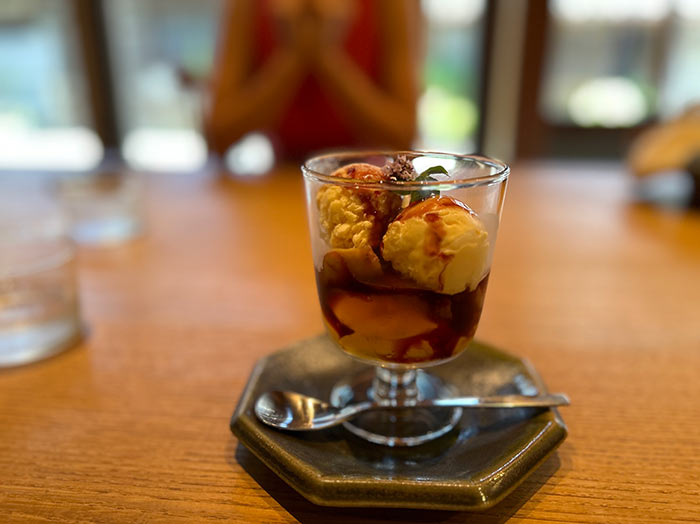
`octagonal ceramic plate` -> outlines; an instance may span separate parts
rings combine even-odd
[[[567,435],[566,426],[556,410],[509,409],[466,410],[457,428],[438,440],[413,448],[393,449],[364,442],[340,427],[313,433],[295,433],[278,431],[261,424],[252,412],[255,399],[263,392],[271,389],[294,390],[324,399],[329,398],[331,388],[342,377],[361,371],[365,366],[348,358],[324,335],[294,345],[262,359],[255,367],[231,420],[231,429],[240,442],[299,493],[316,504],[343,507],[393,507],[458,510],[479,510],[493,506],[510,492],[554,451]],[[546,391],[532,367],[522,360],[475,341],[460,357],[442,366],[433,367],[430,371],[456,386],[460,393],[479,395],[517,393],[530,395]]]

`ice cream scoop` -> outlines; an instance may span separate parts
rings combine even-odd
[[[382,256],[400,274],[431,290],[450,295],[475,289],[488,271],[489,235],[485,227],[475,213],[463,203],[451,197],[432,197],[412,205],[402,211],[388,227],[382,241]]]
[[[387,225],[400,209],[401,197],[388,191],[363,189],[341,185],[326,185],[319,190],[316,197],[320,224],[323,235],[331,248],[347,249],[351,248],[378,247],[381,237]],[[388,179],[380,168],[371,164],[359,163],[344,166],[333,172],[331,176],[342,178],[351,178],[361,181],[380,182]]]

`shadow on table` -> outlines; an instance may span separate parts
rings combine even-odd
[[[431,510],[369,508],[338,508],[318,506],[308,501],[288,485],[243,446],[232,439],[227,448],[227,461],[232,467],[237,463],[273,498],[295,518],[303,524],[328,521],[332,518],[333,522],[344,523],[368,523],[391,522],[414,523],[437,522],[463,522],[467,521],[471,524],[487,523],[494,524],[505,522],[558,470],[561,464],[558,453],[553,454],[534,474],[501,502],[494,507],[484,512],[462,512]]]

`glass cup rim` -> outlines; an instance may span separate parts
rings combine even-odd
[[[317,155],[309,158],[301,165],[302,173],[305,178],[336,185],[389,190],[426,190],[433,189],[442,190],[486,186],[505,181],[510,173],[510,167],[503,161],[481,155],[450,153],[414,150],[352,150],[354,151],[332,152]],[[482,167],[487,167],[498,170],[494,173],[482,176],[433,181],[367,181],[349,178],[345,178],[328,175],[315,170],[310,166],[315,162],[325,159],[334,158],[347,159],[380,156],[394,157],[401,155],[408,155],[416,157],[431,157],[459,161],[469,161],[477,163]]]

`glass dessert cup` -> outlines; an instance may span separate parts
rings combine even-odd
[[[473,339],[482,310],[509,170],[505,164],[485,157],[421,152],[369,152],[333,153],[311,158],[303,165],[313,256],[320,303],[326,328],[337,345],[351,357],[376,367],[337,384],[331,394],[331,401],[336,407],[370,399],[391,405],[409,405],[424,399],[454,396],[460,392],[422,369],[447,362],[462,353]],[[375,443],[391,446],[414,446],[447,434],[460,420],[462,409],[409,408],[366,412],[343,425],[355,435]]]

